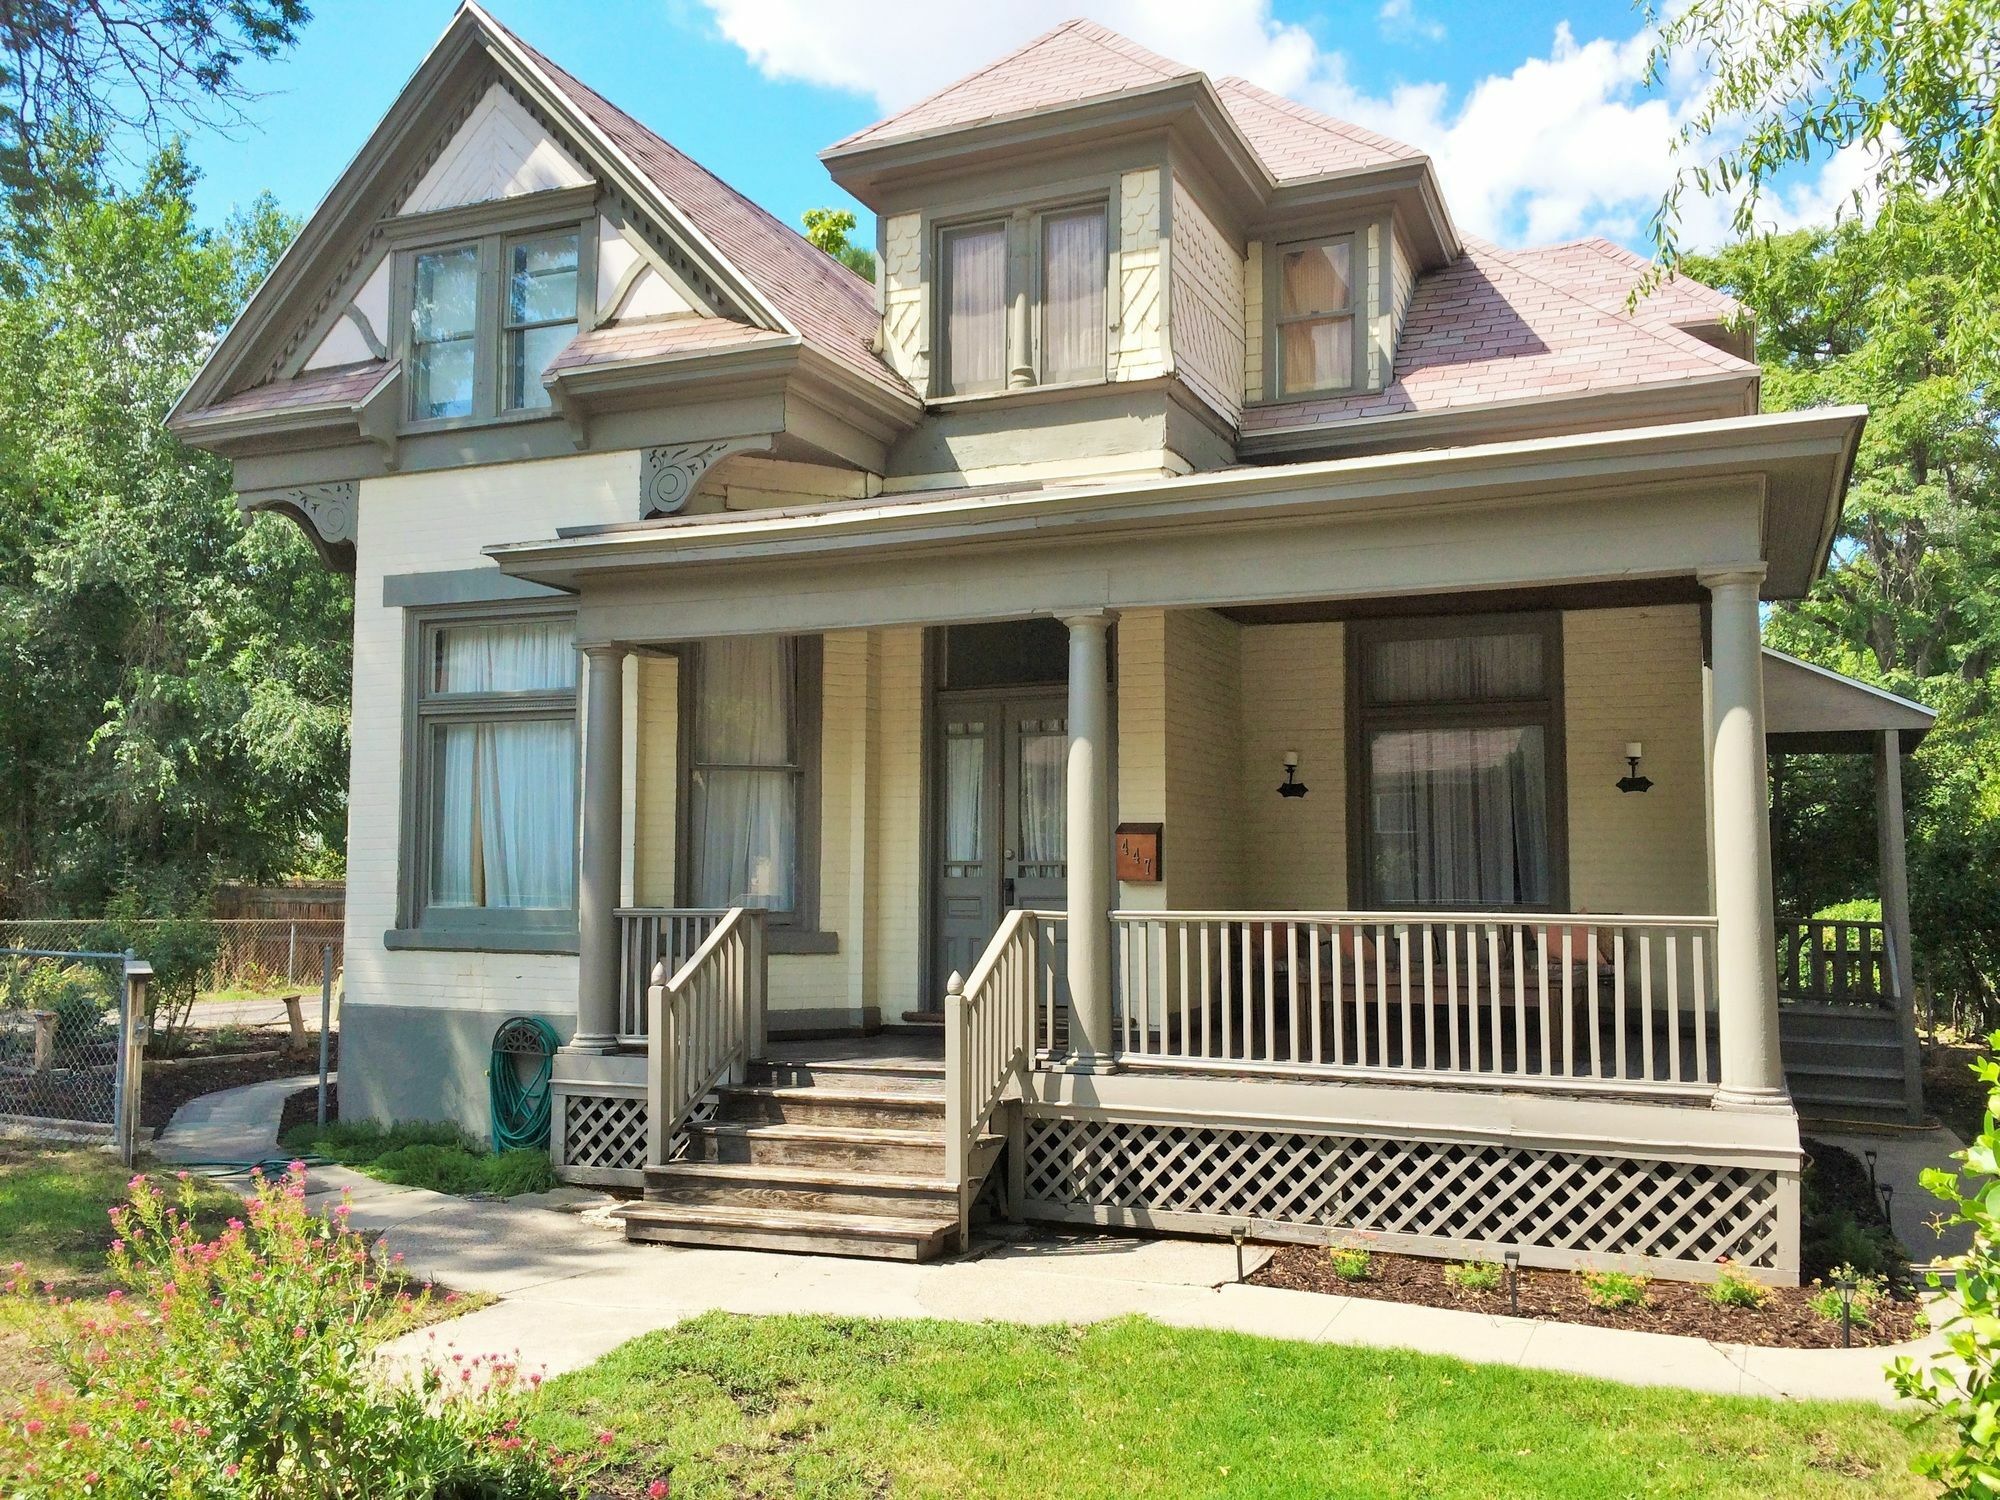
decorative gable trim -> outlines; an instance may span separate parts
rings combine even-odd
[[[593,180],[571,153],[522,104],[503,82],[495,79],[429,170],[397,207],[399,216],[545,191],[583,186]]]

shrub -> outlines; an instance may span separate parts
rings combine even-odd
[[[1842,1317],[1842,1283],[1848,1286],[1848,1314],[1853,1327],[1870,1326],[1872,1311],[1887,1293],[1887,1283],[1883,1278],[1864,1274],[1850,1264],[1836,1268],[1824,1281],[1814,1281],[1807,1301],[1812,1310],[1830,1322],[1839,1323]]]
[[[1646,1304],[1649,1279],[1641,1275],[1613,1270],[1586,1270],[1578,1273],[1590,1306],[1606,1311],[1629,1310],[1641,1307]]]
[[[1367,1279],[1371,1273],[1371,1256],[1369,1251],[1363,1247],[1330,1246],[1327,1253],[1331,1267],[1335,1275],[1344,1281],[1359,1281]]]
[[[2000,1424],[1994,1420],[2000,1405],[2000,1191],[2000,1134],[1994,1118],[2000,1107],[2000,1063],[1988,1056],[1972,1065],[1988,1094],[1981,1133],[1956,1158],[1959,1170],[1926,1169],[1922,1185],[1949,1206],[1949,1220],[1972,1228],[1972,1248],[1950,1261],[1954,1276],[1948,1288],[1937,1271],[1926,1276],[1931,1291],[1941,1294],[1930,1315],[1947,1348],[1923,1366],[1907,1355],[1895,1360],[1889,1374],[1899,1395],[1929,1408],[1953,1437],[1953,1448],[1923,1456],[1917,1469],[1939,1481],[1948,1500],[1991,1496],[2000,1486]],[[1988,1037],[1988,1049],[2000,1052],[2000,1032]]]
[[[108,972],[87,961],[60,966],[49,961],[32,965],[22,989],[22,1001],[26,1008],[51,1011],[56,1017],[55,1044],[59,1052],[70,1053],[98,1039],[117,1000],[117,990]]]
[[[112,1271],[141,1304],[115,1292],[108,1316],[59,1307],[65,1333],[56,1353],[65,1385],[38,1389],[0,1425],[0,1467],[9,1496],[35,1500],[82,1495],[295,1495],[534,1500],[565,1494],[567,1460],[519,1432],[537,1384],[501,1361],[462,1366],[454,1383],[432,1369],[407,1382],[386,1382],[372,1366],[370,1325],[410,1300],[337,1211],[331,1224],[305,1210],[303,1168],[296,1166],[279,1182],[260,1181],[245,1216],[207,1243],[191,1228],[192,1184],[172,1202],[135,1177],[129,1204],[113,1210]]]
[[[1751,1310],[1761,1310],[1769,1299],[1769,1288],[1732,1263],[1724,1262],[1716,1279],[1707,1289],[1707,1297],[1718,1306]]]
[[[1444,1269],[1443,1275],[1448,1284],[1461,1293],[1479,1294],[1495,1290],[1501,1286],[1504,1273],[1503,1268],[1499,1263],[1488,1261],[1468,1261],[1470,1262],[1448,1264]]]

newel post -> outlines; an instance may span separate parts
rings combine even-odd
[[[944,1006],[945,1060],[945,1181],[952,1186],[960,1186],[963,1176],[963,1143],[966,1125],[965,1010],[964,977],[955,969],[948,977]]]
[[[652,1040],[646,1055],[647,1125],[647,1166],[665,1166],[669,1143],[668,1136],[669,1120],[674,1117],[669,1088],[669,1070],[677,1066],[679,1059],[679,1038],[673,1034],[673,1008],[667,1004],[667,983],[671,976],[667,960],[662,960],[653,968],[647,991],[648,1036]]]
[[[1780,1049],[1774,902],[1772,884],[1759,596],[1765,569],[1761,563],[1702,572],[1699,580],[1711,595],[1712,673],[1711,835],[1714,854],[1717,939],[1717,1004],[1720,1074],[1717,1104],[1740,1107],[1789,1105]]]

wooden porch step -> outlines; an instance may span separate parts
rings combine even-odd
[[[719,1121],[690,1126],[687,1132],[687,1162],[830,1168],[920,1174],[937,1170],[943,1159],[943,1138],[941,1129],[905,1129],[815,1125],[780,1122]]]
[[[645,1200],[678,1205],[727,1205],[842,1214],[955,1217],[958,1191],[941,1177],[792,1165],[681,1162],[645,1169]],[[932,1166],[943,1166],[942,1152],[937,1152]]]
[[[777,1054],[750,1064],[748,1082],[775,1087],[825,1087],[860,1092],[872,1090],[942,1094],[945,1076],[943,1060],[848,1058],[844,1057],[791,1059]]]
[[[749,1121],[897,1129],[941,1128],[944,1112],[943,1092],[896,1089],[750,1084],[717,1089],[717,1120],[726,1122]]]
[[[915,1261],[929,1260],[956,1247],[957,1217],[833,1213],[728,1204],[663,1203],[640,1202],[622,1210],[627,1240]]]

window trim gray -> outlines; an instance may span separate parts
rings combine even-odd
[[[1356,394],[1368,390],[1370,328],[1367,315],[1369,278],[1373,273],[1368,259],[1366,226],[1354,226],[1333,232],[1271,241],[1267,250],[1263,320],[1264,346],[1268,352],[1270,401],[1289,401]],[[1346,315],[1352,329],[1350,367],[1345,384],[1317,386],[1295,391],[1286,387],[1283,376],[1284,364],[1280,330],[1289,324],[1327,321],[1342,314],[1303,314],[1286,317],[1281,313],[1283,260],[1287,253],[1344,242],[1350,245],[1350,303]]]
[[[502,695],[453,695],[426,698],[424,669],[431,641],[440,627],[559,619],[575,623],[574,605],[536,602],[512,606],[484,603],[406,610],[402,759],[400,783],[398,927],[385,935],[385,947],[485,951],[565,952],[574,950],[577,932],[575,882],[568,908],[430,908],[429,903],[433,786],[430,731],[435,724],[508,718],[558,720],[566,716],[574,729],[573,752],[578,756],[573,831],[580,820],[581,784],[580,662],[578,687],[565,691]]]

